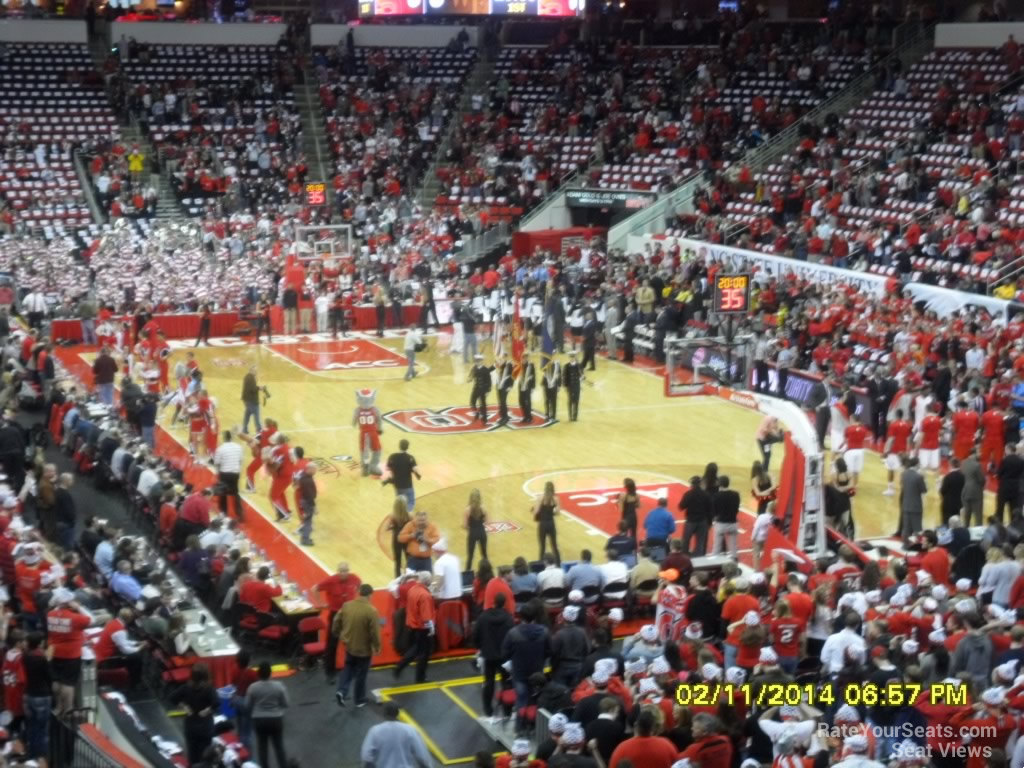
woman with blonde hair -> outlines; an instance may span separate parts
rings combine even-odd
[[[487,551],[487,536],[485,526],[487,516],[486,511],[482,506],[481,494],[479,490],[474,488],[470,493],[463,526],[468,532],[468,539],[467,543],[468,553],[466,565],[466,570],[471,570],[476,547],[479,543],[482,558],[486,560],[488,556]]]
[[[544,490],[542,495],[533,506],[532,513],[533,518],[538,525],[538,535],[540,550],[539,560],[543,560],[546,549],[546,543],[549,538],[551,546],[557,565],[561,564],[559,551],[557,545],[557,536],[555,524],[555,518],[560,510],[553,483],[549,481],[544,484]]]
[[[1021,571],[1021,564],[1015,561],[1008,559],[1001,548],[993,546],[986,553],[986,563],[983,567],[979,578],[977,596],[984,603],[990,602],[1005,608],[1009,607],[1011,590]]]
[[[387,527],[391,532],[392,547],[395,577],[398,578],[402,572],[402,555],[404,546],[399,540],[398,535],[411,519],[408,508],[408,501],[404,495],[397,494],[394,499],[393,507],[388,519]]]

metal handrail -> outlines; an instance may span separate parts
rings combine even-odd
[[[741,162],[756,171],[790,149],[795,142],[803,125],[816,122],[845,102],[860,101],[873,86],[875,77],[881,69],[893,61],[909,54],[915,56],[931,47],[931,40],[935,24],[923,28],[918,21],[909,21],[897,27],[893,32],[894,49],[835,94],[782,131],[744,155]],[[699,183],[700,173],[695,173],[672,192],[654,204],[621,222],[610,229],[608,235],[608,247],[622,247],[627,236],[643,232],[653,222],[666,219],[668,209],[674,210],[691,201]],[[912,27],[913,34],[903,34]]]

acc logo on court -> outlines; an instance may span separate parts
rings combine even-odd
[[[313,372],[379,369],[395,369],[406,365],[406,359],[390,348],[370,341],[358,339],[345,339],[343,340],[313,341],[283,344],[272,344],[270,347],[273,351],[306,369]]]
[[[433,410],[424,408],[392,411],[383,415],[384,420],[404,431],[422,434],[442,435],[447,434],[463,434],[496,431],[499,427],[500,414],[497,405],[488,406],[486,424],[481,424],[476,417],[476,410],[468,406],[455,406],[437,410]],[[535,412],[532,424],[519,424],[522,414],[518,407],[508,407],[510,422],[504,426],[514,430],[544,428],[554,423]]]
[[[484,525],[485,531],[489,533],[499,533],[514,532],[522,530],[521,526],[512,522],[502,521],[494,521],[492,522],[486,522]]]

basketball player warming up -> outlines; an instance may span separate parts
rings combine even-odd
[[[277,431],[277,425],[275,420],[269,418],[264,421],[264,428],[254,436],[249,436],[236,428],[236,435],[248,444],[253,454],[253,459],[246,469],[246,491],[255,492],[255,476],[263,464],[263,451],[269,448],[271,439]]]
[[[273,478],[269,495],[269,499],[277,514],[277,522],[284,522],[291,518],[286,492],[293,482],[293,461],[288,436],[278,433],[275,438],[275,444],[271,451],[268,463]]]

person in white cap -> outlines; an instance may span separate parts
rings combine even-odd
[[[590,643],[586,632],[578,623],[581,607],[574,605],[568,605],[563,609],[562,616],[564,622],[554,635],[551,642],[551,679],[564,685],[572,691],[581,679],[584,662],[590,651]]]
[[[590,678],[593,692],[579,699],[572,715],[572,720],[580,723],[585,727],[590,723],[598,718],[601,712],[601,701],[611,695],[620,696],[629,694],[620,680],[613,678],[617,671],[615,660],[606,658],[598,661]]]
[[[845,739],[843,745],[843,752],[848,756],[834,765],[844,768],[885,768],[885,765],[868,757],[869,745],[868,740],[863,734],[854,734]]]
[[[623,658],[627,660],[641,658],[649,663],[664,653],[664,645],[659,641],[657,629],[654,624],[646,624],[635,634],[626,640],[623,646]]]
[[[1012,735],[1019,725],[1019,719],[1010,712],[1005,687],[992,687],[984,690],[979,699],[972,707],[966,707],[950,716],[948,722],[956,731],[964,727],[970,728],[970,743],[973,748],[967,759],[967,768],[984,768],[988,763],[986,757],[994,750],[1005,750]]]
[[[454,600],[462,598],[463,592],[462,573],[458,556],[449,550],[447,538],[442,536],[431,548],[436,558],[433,565],[433,575],[432,592],[438,600]]]
[[[548,721],[548,738],[538,744],[535,753],[535,757],[539,760],[548,761],[558,747],[561,737],[569,723],[569,719],[566,714],[559,712],[551,716]]]
[[[58,587],[51,595],[50,601],[51,609],[47,614],[47,639],[51,654],[51,674],[57,697],[55,710],[59,716],[73,708],[75,690],[81,675],[82,657],[85,640],[84,632],[92,622],[92,616],[75,601],[74,594],[66,587]]]
[[[583,751],[586,740],[584,729],[579,722],[570,722],[566,726],[560,740],[561,753],[570,757],[575,756],[582,759],[578,760],[558,760],[556,764],[562,766],[579,766],[583,768],[588,765],[596,765],[593,760],[583,757]]]
[[[513,742],[509,750],[509,754],[505,756],[500,757],[495,764],[495,768],[535,768],[538,764],[538,760],[530,760],[531,744],[528,738],[517,738]]]

